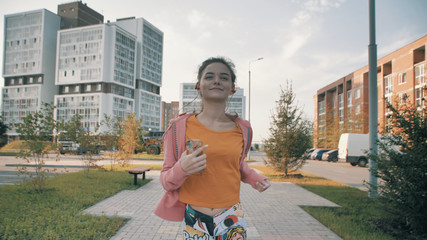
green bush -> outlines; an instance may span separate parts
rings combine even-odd
[[[427,111],[425,107],[420,109],[416,107],[407,105],[395,107],[388,103],[387,109],[393,113],[389,115],[387,120],[390,121],[390,126],[387,131],[386,141],[379,142],[380,154],[372,157],[377,163],[378,167],[377,176],[383,180],[384,184],[380,185],[378,190],[380,194],[380,198],[383,199],[387,210],[392,214],[391,222],[405,235],[427,236],[427,194],[427,120],[426,122]],[[399,146],[400,150],[396,150],[394,146]]]
[[[100,170],[96,170],[89,177],[85,177],[83,172],[72,173],[61,175],[47,179],[46,190],[39,194],[35,194],[27,184],[0,187],[0,239],[110,239],[128,220],[117,217],[109,218],[83,214],[82,211],[102,200],[124,189],[134,189],[139,186],[134,186],[128,174],[124,172],[107,172]],[[143,182],[139,181],[140,186],[148,181]]]

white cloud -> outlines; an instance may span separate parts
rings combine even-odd
[[[197,28],[201,26],[202,24],[203,19],[207,18],[204,15],[204,14],[197,10],[193,9],[187,16],[187,19],[189,23],[192,28]]]

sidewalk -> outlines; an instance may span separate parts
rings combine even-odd
[[[296,185],[289,183],[272,183],[271,188],[264,192],[260,193],[247,184],[242,183],[241,194],[241,199],[245,212],[248,224],[248,239],[255,240],[290,240],[305,239],[303,240],[340,239],[338,236],[304,211],[299,206],[304,205],[338,207],[337,205]],[[136,190],[129,190],[123,191],[89,208],[84,212],[95,215],[116,216],[125,217],[131,219],[111,240],[156,239],[182,239],[181,223],[164,221],[153,214],[153,210],[164,192],[159,181],[159,171],[150,171],[147,175],[152,181]]]

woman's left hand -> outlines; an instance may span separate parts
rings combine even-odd
[[[265,191],[267,189],[271,186],[270,180],[269,179],[265,179],[261,182],[256,182],[256,186],[258,191],[261,192]]]

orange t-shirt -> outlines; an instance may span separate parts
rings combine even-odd
[[[240,128],[236,123],[236,129],[224,131],[215,131],[208,128],[198,121],[194,115],[187,119],[186,128],[186,140],[191,139],[198,139],[202,141],[203,145],[209,145],[203,153],[207,155],[207,166],[202,173],[195,173],[188,177],[180,189],[179,200],[185,203],[201,207],[216,208],[223,208],[228,207],[240,202],[240,179],[241,181],[239,162],[243,148],[243,136]]]

